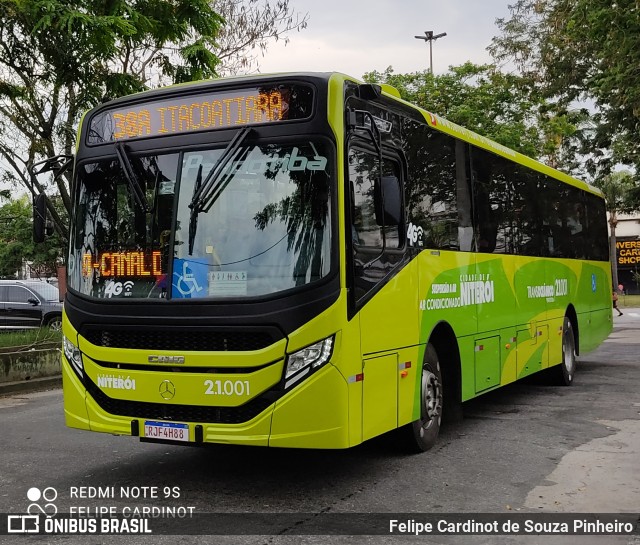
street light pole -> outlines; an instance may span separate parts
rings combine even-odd
[[[425,36],[415,36],[416,39],[420,39],[425,41],[429,43],[430,59],[430,72],[433,76],[433,62],[432,47],[433,41],[446,36],[446,33],[442,33],[435,35],[433,31],[425,31]]]

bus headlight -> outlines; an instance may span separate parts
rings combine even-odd
[[[315,370],[319,368],[329,361],[332,353],[334,339],[333,335],[329,337],[288,355],[285,376],[285,388],[288,388]]]
[[[65,356],[72,365],[80,377],[83,377],[83,367],[82,356],[79,348],[74,345],[66,336],[63,336],[63,348]]]

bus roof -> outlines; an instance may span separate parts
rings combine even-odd
[[[561,181],[602,197],[602,193],[598,188],[547,165],[537,160],[509,148],[475,132],[458,125],[442,117],[401,98],[398,90],[384,83],[381,87],[382,94],[387,98],[400,103],[420,113],[428,124],[433,128],[508,159]],[[343,74],[335,73],[334,76],[341,77],[357,83],[364,83],[359,80]]]
[[[547,165],[498,143],[488,138],[454,123],[401,98],[399,92],[389,84],[380,84],[382,95],[386,98],[420,113],[429,126],[433,128],[508,159],[561,181],[602,197],[602,192],[593,186]],[[140,92],[114,99],[108,102],[109,107],[125,102],[138,99],[144,99],[161,96],[166,93],[170,93],[180,88],[196,89],[200,87],[208,87],[236,83],[248,83],[258,80],[274,80],[280,78],[307,78],[311,77],[326,80],[349,81],[359,84],[364,84],[361,80],[340,72],[282,72],[263,74],[243,75],[181,83],[155,89]],[[108,103],[104,103],[93,110],[104,108]]]

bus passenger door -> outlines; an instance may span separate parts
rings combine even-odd
[[[406,239],[403,218],[391,225],[381,217],[381,211],[377,155],[367,150],[352,147],[349,152],[350,229],[351,267],[351,302],[352,312],[360,314],[361,326],[361,343],[363,358],[402,347],[416,344],[417,334],[417,271],[405,261]],[[383,161],[383,181],[386,186],[386,193],[402,194],[402,181],[399,161],[385,157]]]
[[[347,238],[351,261],[350,268],[350,313],[358,315],[360,322],[361,351],[364,377],[363,386],[363,433],[365,439],[396,427],[398,420],[399,395],[398,388],[398,358],[411,363],[412,372],[419,368],[415,361],[418,351],[414,348],[408,350],[404,347],[415,347],[418,339],[418,292],[417,263],[406,261],[406,232],[403,216],[397,222],[385,217],[379,199],[397,197],[402,201],[402,171],[399,159],[384,156],[382,166],[382,178],[378,175],[379,156],[363,144],[363,148],[352,146],[349,151],[348,208]]]
[[[397,413],[398,402],[397,398],[398,364],[398,354],[392,354],[369,358],[363,360],[363,370],[365,378],[363,382],[363,420],[362,424],[363,436],[363,441],[388,431],[398,426]]]

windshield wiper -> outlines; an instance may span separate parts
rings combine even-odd
[[[194,213],[193,208],[190,215],[189,230],[189,245],[188,254],[192,255],[194,241],[197,228],[198,213]],[[195,196],[201,188],[202,184],[202,171],[203,169],[202,164],[200,164],[197,172],[196,179],[194,183],[194,187],[192,199],[192,205],[195,199]]]
[[[252,131],[252,129],[246,128],[239,130],[223,151],[219,158],[202,183],[201,187],[195,192],[189,207],[200,212],[207,211],[217,199],[216,193],[219,193],[219,188],[221,180],[220,176],[224,171],[229,162],[233,159],[243,142]]]
[[[232,160],[235,159],[243,143],[253,130],[245,127],[237,132],[222,153],[203,181],[201,181],[201,176],[202,170],[200,166],[194,187],[194,191],[189,208],[191,209],[189,227],[189,255],[192,255],[193,248],[197,227],[198,215],[202,212],[208,212],[230,182],[233,177],[233,172],[226,172],[227,167]]]
[[[128,156],[124,144],[121,142],[117,142],[114,146],[120,163],[125,176],[129,184],[131,191],[136,202],[145,213],[150,212],[146,198],[146,197],[138,179],[134,171]]]

